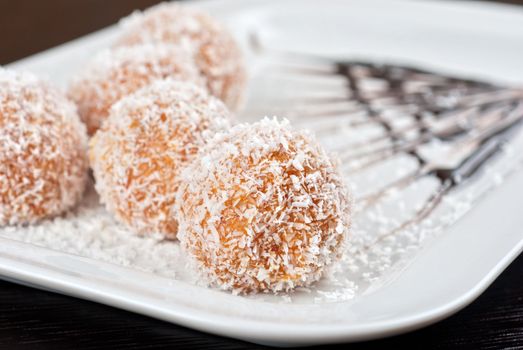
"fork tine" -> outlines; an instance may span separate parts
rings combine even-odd
[[[362,204],[357,213],[365,210],[395,189],[402,191],[424,176],[436,176],[440,185],[422,204],[411,217],[389,232],[377,238],[367,249],[386,238],[419,222],[430,216],[450,190],[458,185],[451,175],[456,169],[438,168],[442,163],[423,158],[420,154],[420,147],[435,139],[459,148],[462,155],[475,150],[491,137],[523,119],[523,108],[515,107],[513,113],[508,113],[507,109],[514,101],[523,99],[523,91],[504,88],[492,84],[457,78],[414,68],[364,62],[335,60],[309,54],[275,50],[264,47],[256,35],[258,51],[275,60],[280,75],[289,75],[295,82],[301,79],[320,91],[326,88],[321,83],[343,82],[338,87],[341,95],[312,98],[306,95],[286,99],[289,103],[299,105],[295,120],[304,121],[298,126],[311,127],[319,133],[328,133],[341,128],[356,128],[362,126],[382,126],[383,134],[368,133],[365,141],[345,143],[337,149],[344,164],[344,172],[354,175],[403,154],[414,156],[418,161],[418,168],[359,199]],[[396,118],[405,115],[414,121],[410,124],[396,124]],[[356,108],[341,108],[335,104],[354,100]],[[318,118],[322,126],[308,122],[308,118]],[[304,85],[294,84],[301,93]],[[348,121],[339,121],[344,117]]]
[[[453,187],[451,182],[447,181],[442,183],[431,195],[424,203],[421,208],[416,211],[413,217],[405,221],[397,227],[386,233],[381,235],[375,240],[371,243],[365,246],[364,249],[366,251],[370,249],[388,237],[392,236],[406,229],[415,224],[419,223],[429,217],[439,205],[443,199],[449,192]]]
[[[377,202],[394,190],[397,189],[401,190],[409,186],[420,178],[428,174],[418,167],[417,169],[398,179],[388,184],[379,190],[368,195],[362,197],[356,200],[359,203],[364,202],[363,206],[360,205],[359,210],[358,209],[355,214],[366,209],[373,204]]]

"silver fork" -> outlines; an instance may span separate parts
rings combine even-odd
[[[336,86],[320,97],[305,91],[302,96],[294,97],[289,102],[312,109],[313,113],[294,114],[297,121],[321,120],[322,129],[316,131],[329,133],[343,126],[354,130],[371,125],[380,127],[383,131],[380,135],[355,143],[346,142],[337,150],[341,158],[346,164],[356,160],[358,165],[349,169],[350,174],[368,169],[398,155],[413,157],[418,163],[416,170],[396,180],[375,192],[358,199],[364,209],[377,202],[393,190],[403,190],[425,177],[435,177],[440,184],[409,220],[377,239],[378,241],[424,219],[432,213],[446,195],[452,190],[459,187],[472,177],[501,149],[521,123],[523,116],[523,93],[521,89],[503,87],[473,80],[445,76],[416,68],[360,61],[340,60],[309,55],[269,50],[260,43],[257,36],[252,35],[251,46],[259,55],[274,61],[270,66],[283,74],[301,77],[315,77],[307,91],[322,91],[327,86]],[[421,155],[420,148],[435,140],[448,143],[451,147],[445,159],[454,158],[454,164],[436,159],[427,159]],[[391,110],[398,111],[412,122],[399,128],[385,114]],[[414,137],[407,136],[414,132]]]

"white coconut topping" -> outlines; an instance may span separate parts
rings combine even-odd
[[[159,44],[147,44],[130,47],[124,47],[100,52],[71,82],[68,95],[77,103],[80,115],[87,125],[89,133],[93,134],[107,117],[111,106],[121,98],[157,80],[168,78],[191,82],[203,86],[205,82],[197,70],[192,58],[186,51],[171,45],[157,43]]]
[[[87,177],[87,159],[86,154],[87,138],[86,131],[77,114],[75,105],[66,99],[60,92],[29,73],[20,73],[0,68],[0,225],[31,223],[46,217],[57,215],[74,205],[82,195]]]
[[[324,270],[338,255],[350,222],[350,204],[348,195],[334,164],[310,134],[292,131],[287,121],[266,118],[257,123],[237,125],[228,132],[217,134],[201,151],[200,155],[182,174],[183,182],[177,196],[180,228],[178,235],[183,247],[201,269],[211,284],[238,293],[287,291],[296,287],[309,285],[320,278]]]
[[[227,29],[214,19],[200,10],[184,7],[177,4],[163,3],[150,8],[143,12],[137,11],[120,22],[124,33],[118,42],[116,46],[126,46],[144,43],[166,43],[178,45],[192,54],[201,74],[206,80],[207,86],[210,92],[224,101],[231,110],[237,111],[242,104],[246,81],[245,65],[242,53],[232,36]]]
[[[178,176],[180,171],[194,156],[199,149],[217,132],[228,128],[230,116],[224,104],[193,84],[168,79],[156,82],[122,99],[111,108],[110,115],[102,127],[91,140],[90,149],[90,158],[96,181],[96,187],[102,201],[114,216],[133,230],[142,233],[160,233],[174,237],[177,230],[177,214],[172,210],[180,180]]]

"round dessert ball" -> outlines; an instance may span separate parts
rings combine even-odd
[[[319,279],[326,267],[340,256],[342,243],[350,225],[350,204],[347,192],[334,163],[309,133],[292,131],[287,121],[280,122],[275,119],[265,119],[257,123],[236,125],[229,132],[217,134],[201,151],[199,155],[182,173],[183,182],[180,187],[176,201],[179,221],[179,238],[184,249],[207,278],[210,284],[235,293],[270,292],[288,291],[296,287],[309,285]]]
[[[87,136],[85,128],[77,113],[75,105],[60,92],[29,73],[16,72],[0,68],[0,225],[26,224],[57,215],[72,207],[81,198],[87,178],[88,163],[87,158]]]
[[[123,97],[157,80],[169,78],[192,82],[203,86],[204,82],[195,66],[191,57],[186,51],[172,45],[160,44],[146,44],[137,46],[120,48],[102,51],[89,63],[81,73],[72,80],[69,89],[69,95],[77,104],[81,118],[86,124],[90,135],[94,134],[108,116],[110,107]]]
[[[237,111],[243,102],[243,96],[246,85],[246,74],[242,52],[232,36],[221,24],[205,13],[195,9],[185,7],[175,4],[163,3],[150,8],[142,13],[137,12],[122,21],[123,34],[116,46],[127,46],[147,42],[161,42],[179,45],[192,53],[199,71],[206,80],[208,90],[215,96],[221,99],[232,111]]]
[[[158,81],[122,99],[111,108],[109,117],[90,142],[90,160],[96,182],[96,189],[107,209],[121,222],[134,231],[141,233],[160,233],[169,238],[175,238],[177,230],[177,216],[173,208],[176,192],[180,184],[179,173],[194,157],[197,151],[217,132],[229,128],[229,112],[223,103],[195,85],[169,79],[162,81]]]

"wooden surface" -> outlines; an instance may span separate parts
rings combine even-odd
[[[235,349],[262,348],[254,345],[202,333],[98,304],[25,287],[6,282],[0,282],[0,349],[93,349],[106,348],[131,349],[188,348]],[[457,314],[435,325],[413,333],[378,341],[355,344],[350,348],[404,348],[410,346],[426,349],[483,348],[523,348],[523,256],[517,259],[479,299]],[[4,64],[78,37],[110,24],[133,9],[147,7],[158,0],[0,0],[0,64]]]

